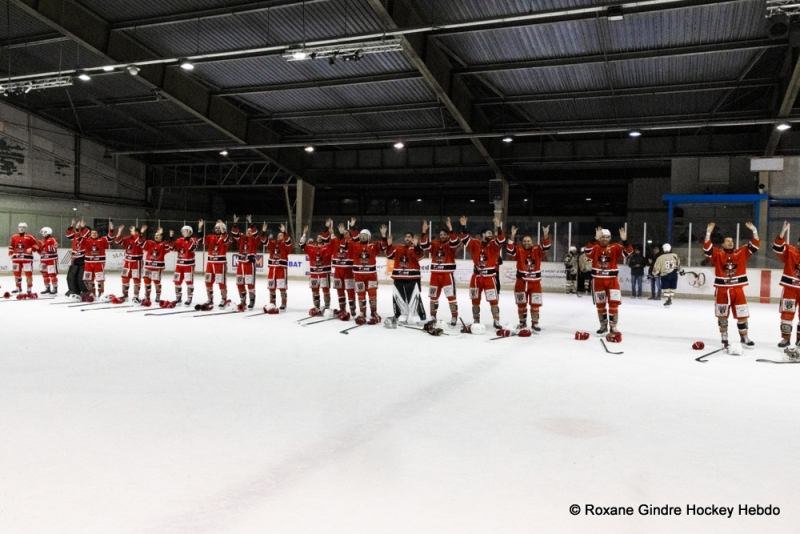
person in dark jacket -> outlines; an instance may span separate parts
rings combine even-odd
[[[661,281],[659,276],[655,276],[651,273],[656,260],[661,254],[660,248],[657,246],[652,246],[652,253],[648,255],[647,260],[648,268],[648,272],[647,276],[650,281],[651,287],[651,296],[647,300],[661,300]],[[657,290],[657,296],[655,295]]]
[[[628,259],[628,264],[631,270],[632,298],[641,298],[642,294],[642,285],[646,261],[641,252],[641,247],[637,245],[634,245],[634,252]]]

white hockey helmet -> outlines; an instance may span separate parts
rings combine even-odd
[[[371,238],[371,232],[367,229],[362,229],[359,233],[359,237],[362,235],[366,235],[368,242]]]
[[[569,252],[573,252],[573,253],[577,251],[577,248],[574,246],[570,246],[569,248]]]
[[[18,224],[18,228],[25,228],[23,229],[27,230],[28,226],[25,222],[21,222]]]
[[[601,232],[601,236],[611,237],[611,233],[610,230],[606,229],[602,229]]]
[[[193,230],[191,226],[186,225],[181,228],[181,230],[182,234],[184,231],[188,232],[188,235],[192,235],[193,234]]]
[[[219,222],[215,224],[215,229],[218,228],[220,228],[223,233],[226,233],[227,231],[227,227],[225,223],[223,222]]]
[[[473,334],[477,335],[481,335],[485,333],[486,328],[483,324],[479,323],[473,323],[470,327],[470,332]]]
[[[665,253],[669,253],[671,250],[671,246],[669,243],[665,243],[662,247],[662,251]]]
[[[53,232],[51,228],[49,227],[43,227],[40,232],[42,236],[51,235],[52,235]]]

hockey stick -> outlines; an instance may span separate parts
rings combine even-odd
[[[326,318],[319,320],[307,323],[302,323],[299,325],[304,327],[307,326],[321,323],[326,322],[332,320],[338,319],[338,317],[333,317],[329,318]]]
[[[184,310],[172,312],[162,313],[145,313],[144,317],[145,316],[161,316],[177,314],[188,313],[195,313],[199,311],[197,310],[191,309],[193,310]]]
[[[315,315],[316,316],[309,316],[296,321],[294,322],[297,324],[299,324],[310,319],[318,317],[320,317]]]
[[[245,314],[243,318],[248,318],[258,316],[268,315],[267,313],[262,311],[263,312],[259,312],[251,313],[246,315]]]
[[[68,308],[77,307],[93,306],[107,304],[111,301],[102,301],[98,302],[85,303],[73,304],[67,307],[70,307]]]
[[[362,323],[364,324],[359,324],[341,331],[339,332],[342,334],[348,335],[350,330],[352,330],[365,325],[368,323]]]
[[[425,331],[425,329],[423,328],[410,325],[399,325],[405,328],[407,328],[419,331]],[[447,335],[447,336],[451,335],[451,334],[443,330],[441,335]]]
[[[601,338],[600,340],[603,345],[603,346],[607,353],[611,354],[618,355],[624,354],[624,352],[614,352],[609,350],[604,340]]]
[[[764,359],[758,359],[755,361],[760,362],[778,364],[789,364],[800,363],[800,360],[790,361],[779,361]]]
[[[712,355],[721,351],[725,350],[725,346],[716,350],[706,353],[695,359],[695,361],[697,361],[701,363],[707,363],[707,360],[705,360],[701,359],[711,355]]]
[[[150,308],[152,307],[148,307],[136,306],[140,309],[135,310],[131,310],[126,312],[127,313],[147,312],[151,312],[156,311],[161,309],[163,308],[156,307]]]
[[[114,309],[129,308],[134,306],[132,305],[124,305],[122,306],[118,305],[114,305],[112,306],[102,307],[98,308],[84,309],[80,310],[81,312],[94,311],[101,310]]]
[[[211,313],[202,313],[197,315],[191,316],[191,318],[208,317],[213,316],[230,314],[237,313],[242,313],[237,310],[228,310],[226,311],[222,311]]]
[[[0,300],[0,303],[7,302],[18,302],[31,301],[48,300],[52,300],[56,298],[57,297],[39,297],[35,298],[28,298],[20,299],[12,298],[8,299]]]

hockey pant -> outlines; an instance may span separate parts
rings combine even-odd
[[[84,268],[84,262],[82,258],[81,259],[74,261],[70,266],[68,270],[67,277],[68,290],[70,294],[80,294],[87,293],[88,289],[83,280]]]
[[[256,296],[255,281],[255,263],[243,261],[240,260],[237,266],[236,282],[241,304],[246,303],[248,293],[251,301],[254,305]]]
[[[22,285],[22,276],[25,276],[28,292],[32,292],[33,282],[33,278],[32,261],[13,261],[12,266],[17,291],[21,291]]]
[[[528,280],[519,279],[515,281],[514,295],[517,306],[520,326],[527,326],[527,312],[530,306],[531,320],[532,325],[537,325],[540,317],[540,308],[543,303],[541,284],[541,280]]]
[[[597,309],[598,316],[601,326],[609,325],[611,332],[616,332],[616,328],[618,323],[618,309],[621,304],[621,292],[618,278],[593,277],[591,287],[592,289],[593,301]]]
[[[356,311],[355,284],[354,275],[351,267],[338,268],[333,267],[333,288],[337,290],[338,301],[340,310],[344,311],[348,300],[351,315],[355,315]]]
[[[484,293],[486,300],[490,303],[492,316],[495,322],[499,322],[499,301],[497,283],[495,275],[483,276],[473,274],[470,283],[469,292],[472,305],[473,322],[480,323],[480,314],[481,294]]]
[[[330,308],[330,286],[331,282],[329,273],[311,273],[310,276],[309,285],[312,291],[312,296],[315,309],[321,309],[320,304],[320,290],[322,290],[324,301],[324,308],[326,309]]]
[[[182,285],[185,280],[187,288],[187,298],[190,303],[192,299],[194,286],[193,284],[194,272],[194,265],[180,265],[176,265],[175,271],[173,275],[173,279],[175,287],[176,301],[182,301]]]
[[[421,297],[421,284],[420,280],[394,280],[393,287],[393,295],[394,317],[404,316],[409,318],[413,315],[418,316],[423,321],[427,319]]]
[[[270,296],[270,304],[276,304],[276,290],[281,292],[281,303],[284,308],[287,304],[287,268],[282,266],[269,266],[268,271],[268,288]]]
[[[565,288],[567,293],[571,293],[575,292],[576,287],[577,273],[566,272],[566,284]]]
[[[664,295],[667,299],[672,299],[677,288],[678,276],[678,271],[673,271],[660,277],[662,290]]]
[[[133,279],[134,283],[134,291],[133,296],[138,298],[140,291],[141,283],[141,279],[143,275],[143,260],[125,260],[122,275],[122,295],[125,299],[128,295],[130,286],[130,280]]]
[[[797,313],[797,303],[800,296],[800,288],[788,287],[784,286],[782,292],[780,303],[781,323],[781,334],[783,339],[789,339],[791,335],[794,318]],[[797,340],[800,340],[800,323],[798,321]]]
[[[206,287],[208,302],[213,302],[214,294],[214,285],[217,284],[220,289],[221,299],[224,303],[227,299],[227,263],[217,263],[207,262],[205,276],[204,278]]]
[[[737,321],[737,326],[740,336],[744,338],[748,332],[748,326],[749,310],[742,285],[736,287],[716,288],[715,293],[715,310],[718,321],[719,330],[724,339],[727,334],[728,326],[728,317],[731,312],[733,316]]]
[[[370,309],[372,316],[377,316],[377,288],[378,286],[377,273],[354,273],[355,291],[357,298],[360,315],[366,316],[367,301],[368,296]]]
[[[58,259],[53,259],[51,260],[45,260],[40,262],[40,269],[45,287],[50,287],[55,292],[57,292],[58,280]]]
[[[458,317],[458,309],[456,297],[456,291],[454,277],[453,273],[432,272],[431,275],[429,290],[430,306],[430,313],[433,318],[436,318],[439,304],[438,300],[443,292],[448,301],[452,317]]]
[[[144,274],[145,293],[144,295],[145,299],[150,300],[151,284],[154,286],[155,292],[155,301],[161,301],[161,295],[162,285],[161,283],[163,270],[159,269],[145,269]]]
[[[104,270],[105,264],[98,262],[86,262],[84,266],[83,279],[89,293],[95,293],[96,296],[102,296],[104,292],[105,275]]]

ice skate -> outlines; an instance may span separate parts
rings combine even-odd
[[[785,348],[789,346],[791,344],[789,339],[782,339],[777,346],[780,348]]]

